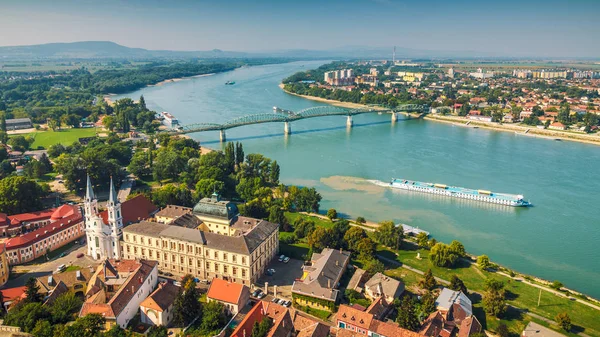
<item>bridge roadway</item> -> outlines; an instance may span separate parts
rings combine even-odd
[[[390,113],[392,122],[397,121],[397,113],[401,112],[408,113],[412,112],[425,113],[429,111],[429,107],[424,105],[408,104],[398,106],[394,109],[376,108],[378,107],[357,109],[334,106],[318,106],[305,109],[295,112],[274,107],[272,113],[263,113],[247,115],[233,119],[222,124],[212,123],[198,123],[185,125],[176,130],[169,131],[170,133],[177,134],[183,134],[210,131],[220,131],[220,139],[222,142],[226,141],[226,137],[225,130],[246,125],[266,123],[280,122],[284,123],[284,133],[287,135],[291,134],[291,122],[303,119],[327,116],[347,116],[346,125],[351,128],[353,124],[352,116],[367,113]]]

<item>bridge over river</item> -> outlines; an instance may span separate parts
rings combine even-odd
[[[222,142],[226,141],[226,135],[225,130],[242,126],[255,124],[280,122],[284,124],[284,132],[287,136],[292,133],[290,123],[294,121],[310,118],[329,116],[347,116],[346,125],[351,128],[353,124],[352,116],[367,113],[389,113],[393,122],[397,121],[397,113],[425,113],[429,111],[429,107],[424,105],[407,104],[398,106],[393,109],[379,108],[379,107],[355,109],[335,106],[320,106],[307,108],[296,112],[275,107],[273,108],[273,112],[253,114],[240,117],[230,120],[221,124],[213,123],[199,123],[184,125],[177,130],[170,131],[171,133],[182,134],[210,131],[220,131],[220,139]]]

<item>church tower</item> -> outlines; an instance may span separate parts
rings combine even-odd
[[[121,252],[120,245],[120,238],[122,237],[123,223],[121,208],[121,205],[118,199],[116,190],[115,190],[112,178],[111,176],[109,199],[107,204],[108,220],[108,227],[110,227],[110,238],[112,250],[112,258],[116,259],[120,259]]]
[[[93,191],[91,182],[88,175],[87,182],[87,189],[84,203],[85,219],[85,228],[87,239],[88,255],[96,260],[113,259],[120,259],[121,255],[119,238],[120,239],[122,235],[123,222],[122,218],[121,205],[117,198],[111,177],[110,193],[107,205],[107,222],[106,224],[98,211],[98,203]]]

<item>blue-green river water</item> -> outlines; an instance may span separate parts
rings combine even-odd
[[[366,114],[354,117],[354,128],[347,130],[345,117],[336,116],[303,120],[292,123],[293,134],[285,138],[282,123],[252,125],[227,130],[227,141],[242,141],[246,153],[257,152],[279,161],[282,183],[316,187],[323,196],[322,209],[335,208],[340,212],[354,217],[362,216],[375,221],[390,219],[430,231],[436,239],[446,242],[457,239],[473,254],[487,254],[494,261],[519,271],[551,280],[559,280],[568,286],[600,299],[600,175],[600,146],[519,136],[512,133],[473,129],[423,120],[401,120],[392,125],[389,115]],[[136,99],[143,94],[150,109],[172,112],[183,124],[203,122],[219,123],[248,114],[271,112],[273,105],[294,111],[324,104],[286,94],[277,87],[280,81],[294,72],[317,67],[323,62],[296,62],[283,64],[241,68],[231,72],[169,83],[114,97],[131,97]],[[471,201],[451,199],[413,192],[397,191],[375,185],[367,180],[389,181],[392,177],[441,183],[472,188],[525,195],[535,206],[530,208],[510,208]],[[190,135],[206,146],[220,149],[218,131]],[[234,86],[223,85],[228,80],[237,81]]]

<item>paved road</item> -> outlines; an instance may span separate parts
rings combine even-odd
[[[12,267],[12,272],[16,273],[23,272],[27,273],[16,278],[9,280],[4,287],[6,288],[24,286],[27,280],[32,277],[38,278],[36,277],[46,276],[52,274],[60,264],[64,264],[68,266],[75,265],[82,267],[89,267],[97,264],[97,262],[85,255],[81,258],[76,258],[77,254],[87,252],[87,247],[84,245],[74,245],[72,248],[65,252],[65,256],[61,258],[57,258],[43,263],[32,265],[20,265]]]
[[[132,187],[134,181],[130,174],[128,177],[126,177],[119,189],[118,194],[118,198],[121,203],[122,203],[126,200],[129,195],[131,191]]]

